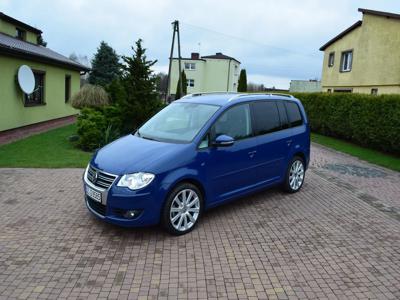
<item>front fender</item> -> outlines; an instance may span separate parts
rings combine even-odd
[[[163,179],[161,183],[162,188],[165,192],[165,195],[167,195],[171,192],[173,188],[181,182],[188,181],[193,183],[197,185],[202,192],[206,202],[207,196],[207,191],[205,187],[205,179],[204,174],[195,169],[185,167],[181,168],[175,170],[171,172],[165,177]],[[165,202],[166,198],[164,201]]]

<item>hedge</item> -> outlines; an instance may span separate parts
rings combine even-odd
[[[400,95],[384,95],[376,96],[363,94],[327,93],[297,93],[293,95],[300,100],[303,104],[307,113],[312,131],[318,133],[347,140],[363,146],[395,154],[400,156]]]

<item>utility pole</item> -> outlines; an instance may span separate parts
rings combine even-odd
[[[168,81],[168,85],[166,99],[167,100],[171,94],[171,73],[173,56],[175,43],[175,35],[177,35],[178,49],[178,55],[179,75],[179,90],[181,95],[183,94],[182,81],[182,75],[181,58],[180,36],[179,27],[179,20],[174,20],[176,21],[172,22],[173,28],[173,33],[171,47],[169,61]]]

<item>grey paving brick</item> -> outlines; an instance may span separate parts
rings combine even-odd
[[[374,166],[346,155],[313,145],[311,169],[307,172],[305,184],[301,192],[291,195],[284,194],[277,189],[261,192],[207,212],[196,229],[189,234],[179,237],[170,236],[157,227],[138,229],[126,229],[103,223],[89,214],[84,206],[81,182],[82,169],[0,169],[0,299],[107,299],[229,298],[234,299],[305,299],[316,298],[339,299],[396,299],[400,298],[400,222],[396,217],[396,209],[400,207],[400,177],[398,173]],[[395,208],[387,212],[386,207]]]

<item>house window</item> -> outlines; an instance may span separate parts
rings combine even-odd
[[[329,54],[328,63],[328,67],[330,67],[334,66],[334,62],[335,54],[336,53],[332,52]]]
[[[341,63],[341,72],[347,72],[351,71],[352,65],[352,64],[353,50],[349,51],[342,52]]]
[[[24,40],[25,42],[26,38],[26,31],[19,28],[16,28],[16,34],[15,36],[17,39]]]
[[[33,93],[28,95],[29,94],[24,94],[25,106],[32,106],[45,104],[44,97],[44,92],[45,76],[45,72],[37,71],[33,71],[35,80],[35,87]]]
[[[187,79],[187,87],[194,87],[194,79]]]
[[[371,91],[371,95],[377,95],[378,93],[378,89],[376,88],[372,88]]]
[[[334,89],[334,92],[337,93],[352,93],[352,89],[348,89],[342,88],[344,89]]]
[[[195,63],[185,63],[185,69],[188,70],[195,70],[196,68]]]
[[[327,92],[330,93],[333,91],[331,89],[327,89]]]
[[[71,94],[71,77],[70,75],[66,75],[65,78],[65,102],[68,102],[70,100]]]

